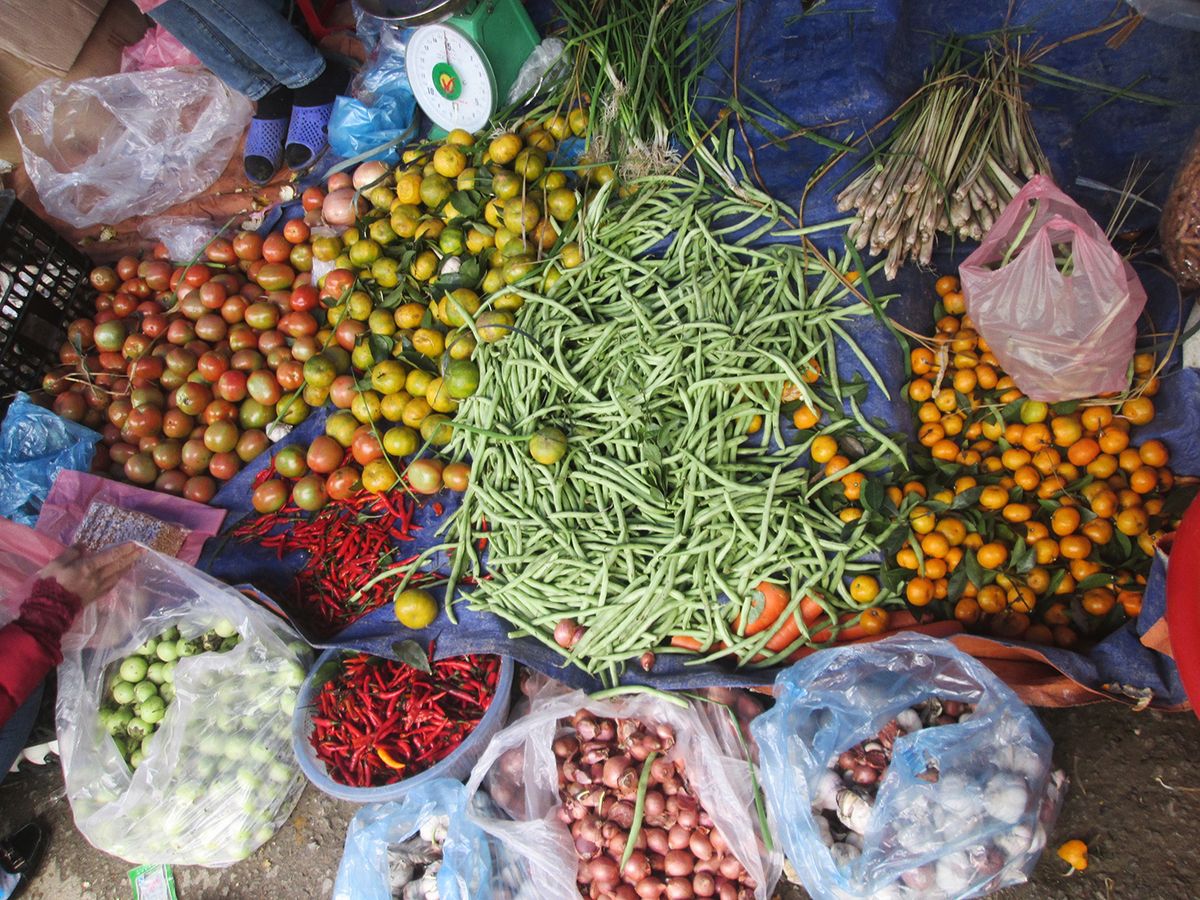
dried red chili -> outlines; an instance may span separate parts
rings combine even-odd
[[[389,600],[394,586],[388,579],[362,589],[381,570],[392,565],[398,568],[416,561],[416,555],[397,557],[396,550],[403,542],[412,540],[414,504],[407,495],[399,491],[380,494],[361,492],[341,500],[331,501],[315,515],[298,509],[291,501],[277,512],[247,518],[231,531],[231,537],[274,549],[280,558],[292,552],[304,551],[308,557],[294,578],[294,595],[284,603],[297,619],[322,634],[333,633]],[[254,479],[253,488],[278,474],[269,466]]]
[[[388,785],[423,772],[449,755],[472,732],[492,702],[499,677],[499,657],[488,655],[474,655],[433,662],[430,675],[401,662],[363,654],[343,658],[339,672],[327,681],[315,699],[310,742],[332,779],[356,788]]]

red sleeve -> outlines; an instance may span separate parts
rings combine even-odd
[[[45,677],[62,659],[60,644],[61,637],[77,616],[82,606],[80,599],[51,579],[41,579],[34,584],[30,595],[22,604],[18,618],[0,630],[0,727],[6,722]]]

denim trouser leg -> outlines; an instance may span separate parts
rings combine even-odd
[[[149,13],[228,85],[253,100],[259,99],[277,85],[295,88],[308,84],[322,73],[326,63],[318,51],[302,37],[269,0],[168,0]]]
[[[0,780],[4,779],[15,760],[25,747],[39,712],[44,686],[44,681],[0,728]]]

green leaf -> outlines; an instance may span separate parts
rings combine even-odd
[[[968,489],[956,495],[954,499],[949,506],[949,510],[954,511],[974,507],[977,503],[985,486],[979,485]]]
[[[1077,591],[1081,592],[1099,587],[1107,587],[1112,585],[1114,577],[1111,573],[1096,573],[1085,578],[1077,584]]]
[[[1011,562],[1012,568],[1019,574],[1026,574],[1033,568],[1036,561],[1036,554],[1023,538],[1018,538],[1014,545]]]
[[[867,479],[863,486],[861,497],[861,501],[864,509],[875,511],[882,511],[884,503],[886,499],[886,491],[882,483],[875,479]]]
[[[373,359],[377,363],[391,358],[391,354],[396,342],[392,338],[382,335],[372,333],[368,337],[368,343]]]
[[[426,674],[432,674],[432,668],[428,656],[423,648],[415,641],[410,639],[395,642],[390,646],[398,661],[408,665]]]
[[[1053,571],[1046,592],[1046,596],[1053,596],[1058,587],[1061,585],[1068,573],[1068,569],[1060,568]]]
[[[473,192],[459,190],[452,193],[450,197],[450,201],[453,205],[454,209],[464,217],[474,217],[479,215],[481,211],[478,201],[472,196]]]
[[[1114,528],[1113,533],[1113,539],[1117,544],[1123,558],[1127,558],[1133,553],[1133,543],[1131,539],[1122,532]]]
[[[967,579],[967,572],[965,567],[960,565],[953,572],[950,577],[947,587],[947,600],[951,602],[957,601],[961,596],[966,585]]]
[[[1076,400],[1069,400],[1052,404],[1051,409],[1054,414],[1062,416],[1070,415],[1076,411],[1080,405],[1080,401]]]
[[[1164,503],[1161,516],[1169,519],[1182,515],[1194,500],[1200,487],[1196,485],[1175,486],[1168,495]]]
[[[965,569],[967,579],[978,587],[984,585],[985,571],[978,561],[976,554],[973,550],[968,550],[964,556],[961,568]]]

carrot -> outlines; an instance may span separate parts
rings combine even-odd
[[[701,652],[704,648],[698,640],[692,637],[684,635],[676,635],[671,637],[670,642],[672,646],[696,652]]]
[[[749,636],[759,633],[774,624],[788,604],[790,597],[789,592],[777,585],[764,581],[759,584],[756,589],[763,598],[763,608],[747,625],[743,633],[741,629],[740,615],[734,619],[733,625],[735,632]]]
[[[812,625],[825,611],[821,605],[811,597],[806,595],[800,602],[798,610],[791,615],[765,645],[767,650],[777,653],[785,649],[801,637],[800,619],[806,628]]]

